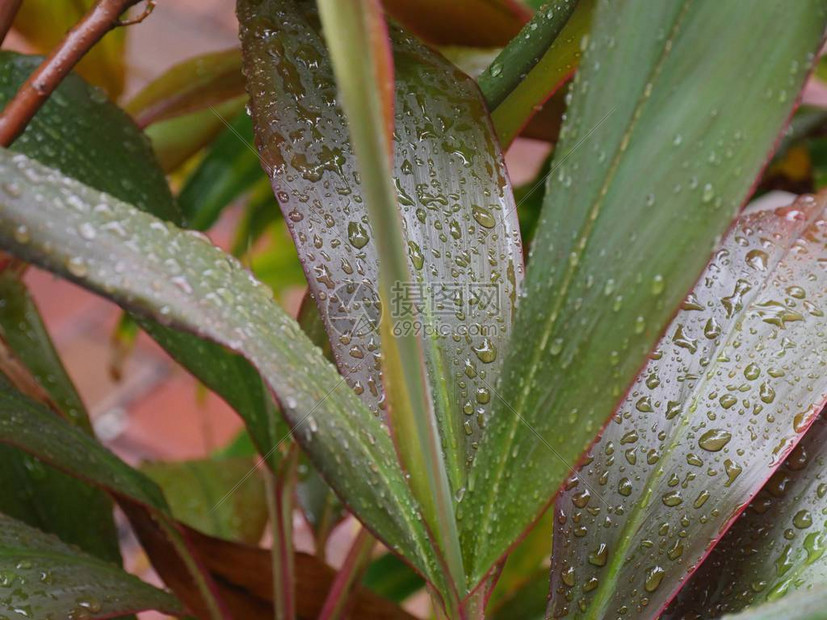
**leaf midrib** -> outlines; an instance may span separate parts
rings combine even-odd
[[[622,146],[628,142],[638,123],[643,108],[650,99],[654,88],[647,88],[646,84],[653,84],[659,76],[664,63],[669,56],[675,39],[693,0],[686,0],[662,46],[663,51],[660,58],[650,72],[649,77],[644,83],[643,91],[632,111],[630,123],[619,141],[604,181],[598,193],[597,198],[589,209],[585,224],[578,237],[575,246],[578,257],[584,253],[608,191],[618,169],[622,154],[626,151]],[[527,367],[528,372],[514,408],[521,416],[539,365],[539,361],[547,346],[569,288],[583,261],[568,262],[559,294],[555,296],[555,303],[545,322],[540,345],[535,350]],[[491,485],[490,500],[484,504],[483,515],[478,531],[487,531],[498,490],[504,476],[507,459],[500,459]],[[520,417],[514,416],[504,444],[499,451],[503,454],[509,454],[520,422]],[[475,574],[479,567],[474,566]]]
[[[660,462],[668,462],[675,449],[682,445],[681,440],[690,426],[691,416],[684,415],[691,404],[699,399],[704,387],[711,381],[716,369],[724,363],[722,356],[714,353],[728,349],[737,333],[740,320],[752,307],[753,301],[759,297],[766,289],[771,277],[789,254],[791,248],[801,236],[822,213],[822,209],[813,209],[812,214],[796,235],[791,235],[789,241],[779,253],[779,257],[771,269],[767,270],[760,286],[756,287],[747,304],[743,303],[742,308],[733,315],[725,339],[721,337],[720,344],[711,350],[709,356],[713,361],[703,374],[703,378],[691,389],[684,400],[680,421],[672,435],[672,439],[660,458]],[[658,466],[654,468],[646,479],[646,492],[636,501],[628,519],[620,530],[617,549],[612,553],[607,572],[608,578],[601,581],[589,607],[597,605],[596,617],[603,617],[606,613],[606,608],[615,589],[616,579],[626,559],[626,553],[631,546],[633,537],[645,520],[651,516],[648,512],[649,501],[654,491],[654,482],[665,475],[665,467]]]

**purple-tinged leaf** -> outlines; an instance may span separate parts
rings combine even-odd
[[[597,443],[578,472],[569,480],[557,501],[552,555],[551,616],[613,617],[627,612],[639,618],[656,617],[730,524],[799,441],[827,399],[827,339],[823,338],[827,324],[827,227],[824,198],[803,197],[790,207],[743,216],[725,239]]]

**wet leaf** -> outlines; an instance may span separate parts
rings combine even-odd
[[[601,3],[584,60],[573,85],[574,98],[556,154],[545,205],[533,244],[529,271],[502,380],[493,397],[497,404],[469,476],[469,490],[462,505],[463,544],[474,581],[480,579],[543,508],[618,403],[666,323],[704,265],[715,244],[746,197],[794,103],[821,40],[826,16],[822,4],[770,2],[762,11],[745,14],[736,5],[709,1],[659,4]],[[684,105],[688,100],[703,100],[703,107]],[[757,66],[751,59],[768,58]]]
[[[578,4],[578,0],[551,0],[541,10],[536,12],[529,23],[525,25],[518,35],[514,37],[477,80],[490,109],[497,107],[523,80],[528,79],[528,75],[563,31]]]
[[[459,45],[477,47],[503,46],[516,36],[525,22],[530,18],[530,12],[516,0],[453,0],[449,3],[438,0],[383,0],[384,7],[390,16],[424,40],[436,45]]]
[[[822,590],[827,582],[827,559],[824,555],[826,533],[823,517],[827,508],[827,470],[825,466],[825,442],[827,438],[827,425],[822,414],[813,424],[801,441],[723,537],[667,610],[667,617],[683,617],[694,612],[707,616],[735,613],[754,606],[757,613],[763,604],[780,599],[794,606],[794,591]],[[786,613],[775,617],[788,617]]]
[[[213,52],[188,59],[175,65],[147,85],[125,105],[125,109],[141,127],[220,104],[244,95],[244,80],[241,71],[241,53],[237,48],[224,51]]]
[[[0,192],[0,245],[9,251],[109,297],[135,313],[141,314],[222,344],[246,357],[261,373],[277,396],[293,433],[327,480],[358,517],[370,524],[378,536],[433,578],[436,571],[417,512],[398,465],[386,427],[361,404],[328,362],[275,303],[268,292],[232,259],[197,234],[186,232],[19,155],[0,150],[0,187],[13,190]],[[96,230],[94,243],[70,233],[82,224]],[[21,227],[29,234],[20,236]]]
[[[64,37],[69,29],[75,25],[94,4],[96,0],[27,0],[20,8],[13,25],[39,53],[50,53]],[[128,29],[118,28],[105,35],[82,59],[77,66],[77,72],[92,84],[105,89],[111,99],[116,100],[124,88],[125,75],[124,64],[126,34]]]
[[[596,0],[578,0],[573,10],[567,0],[558,0],[556,10],[551,19],[546,20],[535,16],[534,21],[541,23],[543,28],[538,27],[539,37],[532,30],[526,51],[517,47],[518,59],[526,52],[533,63],[527,71],[528,62],[514,67],[507,64],[509,57],[496,59],[487,72],[481,86],[492,111],[492,119],[500,142],[506,149],[529,122],[555,93],[562,99],[562,87],[570,78],[580,62],[583,41],[588,35],[595,10]],[[557,16],[570,12],[562,29],[556,32]],[[547,110],[555,110],[557,106],[549,105]],[[501,87],[500,76],[506,85]],[[547,7],[540,10],[538,14],[545,12]],[[514,71],[520,80],[514,78]]]
[[[827,226],[824,202],[806,196],[790,207],[742,217],[723,242],[619,408],[616,415],[555,504],[556,522],[552,555],[552,587],[554,612],[613,617],[625,608],[639,616],[656,617],[730,523],[788,455],[827,400],[827,376],[823,371],[827,347],[823,334],[827,324],[827,273],[820,264],[827,261]],[[720,571],[715,571],[714,583],[725,585]]]
[[[176,462],[147,463],[141,466],[141,471],[158,484],[169,503],[172,515],[181,522],[206,534],[230,540],[255,544],[261,539],[267,519],[267,508],[262,476],[256,470],[256,464],[253,458],[223,458]]]
[[[182,612],[182,607],[174,597],[145,583],[114,565],[82,552],[52,536],[0,513],[0,585],[2,592],[0,599],[0,612],[8,617],[49,618],[109,618],[143,610],[153,609],[172,614]]]
[[[1,446],[0,451],[0,484],[7,492],[0,494],[0,512],[45,531],[56,534],[65,542],[77,545],[86,551],[108,561],[121,562],[117,534],[112,514],[112,503],[106,495],[9,446]],[[24,285],[13,271],[8,269],[0,273],[0,325],[3,341],[29,370],[67,420],[89,433],[91,429],[85,408],[58,357],[35,305]]]
[[[414,304],[422,308],[420,332],[426,332],[426,360],[445,452],[454,461],[447,466],[455,495],[462,497],[464,473],[490,412],[492,397],[488,387],[498,375],[522,271],[521,256],[514,203],[497,146],[476,86],[440,57],[397,30],[393,30],[396,89],[395,179],[397,198],[406,228],[406,245],[413,281],[402,285],[397,298],[401,310]],[[252,110],[259,148],[305,267],[308,280],[331,339],[337,364],[351,387],[377,410],[383,397],[378,365],[379,336],[375,328],[380,315],[374,284],[379,281],[376,234],[368,220],[364,194],[342,111],[330,103],[336,101],[336,86],[323,42],[314,25],[311,8],[304,2],[299,9],[282,2],[264,2],[253,9],[242,3],[243,45],[247,58]],[[417,325],[401,325],[399,330],[418,330]],[[383,308],[385,318],[392,317],[393,308]]]
[[[802,590],[776,601],[757,606],[753,608],[749,608],[738,614],[725,616],[725,620],[776,620],[781,617],[787,620],[824,620],[827,603],[827,587],[824,583],[810,590]]]
[[[162,171],[159,167],[146,138],[122,110],[110,102],[100,90],[89,86],[77,76],[69,75],[54,92],[11,147],[86,184],[108,193],[163,218],[178,222],[179,214]],[[0,51],[0,106],[4,105],[40,62],[41,58]]]

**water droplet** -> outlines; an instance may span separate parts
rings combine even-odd
[[[721,450],[728,444],[731,439],[731,433],[722,429],[712,429],[703,434],[700,438],[698,443],[701,448],[710,452],[716,452]]]

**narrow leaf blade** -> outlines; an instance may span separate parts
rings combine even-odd
[[[710,252],[743,201],[791,109],[821,40],[827,15],[822,3],[768,3],[763,11],[744,12],[740,6],[707,0],[675,3],[601,3],[582,67],[573,86],[574,100],[556,156],[542,217],[535,237],[525,290],[528,294],[520,308],[492,422],[488,427],[469,478],[475,482],[463,505],[464,547],[470,550],[473,577],[480,579],[545,505],[614,408],[678,304],[703,267]],[[705,102],[703,107],[685,105],[700,98]],[[755,57],[768,58],[756,66]]]

